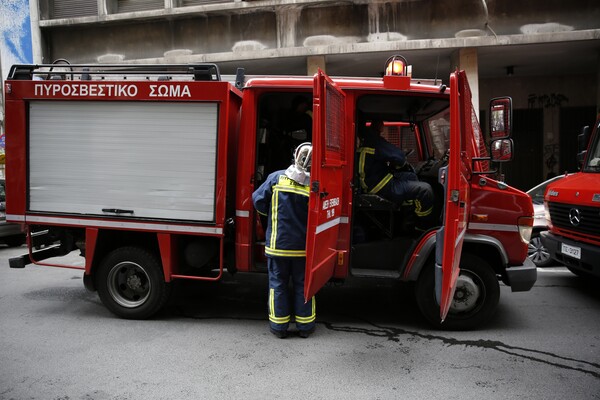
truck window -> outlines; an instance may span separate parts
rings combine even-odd
[[[431,143],[431,153],[434,158],[441,159],[449,147],[450,133],[450,114],[448,109],[428,120],[425,125],[426,127],[426,132],[428,135],[429,143]]]

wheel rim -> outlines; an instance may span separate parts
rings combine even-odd
[[[150,280],[145,270],[138,264],[128,261],[114,265],[108,275],[107,281],[109,293],[114,300],[120,305],[127,308],[134,308],[139,306],[145,302],[149,296],[151,287]]]
[[[528,246],[528,258],[537,265],[542,264],[546,262],[550,259],[550,255],[546,248],[544,247],[540,237],[536,236],[537,237],[532,237]]]
[[[451,306],[449,311],[454,314],[463,314],[475,312],[479,309],[484,302],[486,294],[484,285],[480,277],[468,270],[461,270],[460,274],[457,280],[456,288]]]

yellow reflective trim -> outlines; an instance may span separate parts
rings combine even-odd
[[[295,316],[295,318],[296,322],[305,323],[310,323],[315,321],[316,317],[316,304],[315,297],[313,296],[310,301],[312,302],[312,308],[311,306],[312,311],[312,315],[311,315],[307,317]]]
[[[269,291],[269,302],[268,300],[269,308],[269,318],[274,317],[275,317],[274,310],[274,289],[271,288]]]
[[[302,185],[296,182],[284,175],[281,175],[279,178],[278,183],[273,187],[274,191],[281,191],[294,193],[308,197],[310,195],[310,191],[308,186]]]
[[[271,219],[271,232],[270,245],[271,247],[275,247],[276,243],[277,221],[278,217],[278,196],[276,195],[275,194],[273,202],[272,200]]]
[[[270,321],[274,323],[279,324],[289,323],[291,319],[291,317],[290,316],[282,317],[274,317],[270,316],[269,319]]]
[[[279,324],[285,323],[289,323],[291,318],[290,316],[278,317],[275,315],[274,290],[272,287],[269,291],[269,299],[268,303],[269,307],[269,320],[272,322]]]
[[[393,175],[388,173],[388,174],[368,193],[375,194],[381,190],[393,177]]]
[[[276,185],[272,188],[274,188],[274,193],[276,196],[280,192],[292,193],[308,197],[310,193],[308,189],[307,190],[299,189],[291,187],[284,187],[277,185]]]
[[[375,148],[363,147],[362,147],[358,150],[361,152],[367,153],[372,155],[375,154]]]
[[[423,217],[428,215],[431,214],[432,210],[432,206],[428,209],[423,211],[422,208],[421,202],[419,200],[415,199],[414,201],[415,207],[415,214],[420,217]]]
[[[313,322],[316,320],[316,316],[314,315],[310,317],[300,317],[296,316],[294,320],[298,323],[303,323],[305,324]]]
[[[258,214],[265,216],[269,215],[267,214],[263,213],[257,210],[255,210],[259,213]]]
[[[362,191],[368,191],[368,187],[365,181],[365,169],[366,154],[375,154],[375,148],[362,147],[358,150],[360,154],[359,157],[359,179]]]
[[[297,257],[302,257],[306,256],[306,250],[294,250],[276,249],[272,247],[265,247],[265,253],[268,255],[278,256]]]

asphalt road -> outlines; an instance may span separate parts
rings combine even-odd
[[[26,250],[0,248],[0,399],[304,399],[600,399],[600,283],[582,280],[560,267],[540,270],[537,285],[527,293],[513,293],[502,285],[500,307],[492,323],[475,332],[447,332],[430,330],[417,312],[415,304],[405,287],[378,281],[354,281],[338,287],[326,287],[317,295],[318,331],[308,340],[295,336],[280,340],[268,333],[266,315],[266,277],[261,275],[240,275],[217,284],[183,282],[176,287],[175,294],[166,310],[151,321],[131,321],[115,318],[101,304],[96,294],[84,290],[81,271],[32,266],[22,270],[8,269],[8,258]]]

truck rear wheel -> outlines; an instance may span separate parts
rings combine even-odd
[[[110,252],[102,261],[96,274],[96,284],[101,301],[110,311],[121,317],[129,319],[146,319],[158,312],[165,304],[170,293],[170,285],[165,282],[160,262],[156,256],[143,249],[135,247],[123,247]]]
[[[500,290],[498,280],[491,266],[485,260],[471,254],[463,254],[461,259],[459,276],[454,297],[445,321],[440,323],[439,306],[436,301],[435,294],[434,270],[433,265],[428,265],[421,273],[415,287],[416,300],[420,310],[427,321],[437,328],[445,330],[467,330],[476,328],[489,321],[495,312],[499,301]]]

